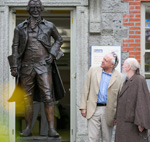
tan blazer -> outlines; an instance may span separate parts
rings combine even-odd
[[[100,84],[101,79],[102,69],[101,67],[91,67],[87,75],[87,76],[83,90],[81,100],[80,109],[87,109],[87,114],[86,118],[89,119],[91,118],[95,111],[97,106],[98,95]],[[118,96],[122,86],[121,74],[118,71],[114,70],[111,77],[108,88],[107,100],[106,113],[106,121],[108,126],[113,126],[114,118],[116,112],[117,100],[117,96]]]

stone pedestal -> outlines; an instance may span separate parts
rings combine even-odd
[[[30,137],[17,137],[17,142],[61,142],[61,137],[56,138],[52,137],[48,137],[36,136],[32,136]]]

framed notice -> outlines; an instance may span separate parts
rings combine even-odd
[[[117,68],[116,66],[116,71],[117,69],[120,73],[121,69],[121,46],[91,46],[91,66],[100,66],[104,56],[109,53],[114,52],[116,53],[119,59],[119,62]]]

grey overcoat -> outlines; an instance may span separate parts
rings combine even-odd
[[[117,122],[116,131],[115,142],[146,142],[148,141],[143,138],[147,138],[147,129],[149,129],[150,127],[150,96],[145,79],[140,75],[135,74],[131,79],[124,83],[120,94],[118,97],[117,113],[116,116]],[[145,128],[143,132],[141,133],[139,132],[138,127],[139,125]]]

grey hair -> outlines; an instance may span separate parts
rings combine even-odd
[[[129,58],[125,61],[127,61],[128,65],[130,65],[132,70],[135,71],[139,70],[140,69],[140,65],[138,61],[134,58]]]
[[[111,61],[112,64],[114,64],[114,68],[116,68],[119,62],[119,60],[117,54],[114,52],[111,53],[113,57]]]
[[[113,59],[111,61],[112,64],[115,64],[115,57],[113,57]]]

